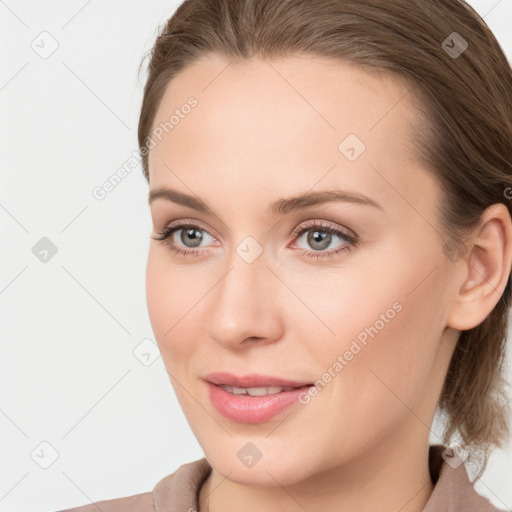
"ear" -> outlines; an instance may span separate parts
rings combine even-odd
[[[457,272],[461,277],[456,282],[457,290],[447,322],[447,326],[460,331],[472,329],[482,323],[491,312],[499,300],[505,288],[511,271],[512,259],[512,221],[507,207],[500,202],[489,207],[483,212],[480,223],[470,238],[471,242],[466,244],[466,252],[457,264]]]

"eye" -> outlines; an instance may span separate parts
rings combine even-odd
[[[333,226],[326,224],[321,221],[314,221],[304,226],[300,226],[294,232],[294,236],[308,245],[312,250],[303,250],[303,256],[307,258],[314,258],[318,259],[331,258],[337,254],[350,250],[358,245],[359,240],[357,235],[349,233]],[[342,244],[327,251],[325,249],[329,248],[336,238],[341,239]]]
[[[201,242],[209,238],[216,240],[210,233],[196,224],[188,223],[183,223],[179,224],[172,224],[167,226],[160,232],[157,237],[151,236],[154,240],[161,241],[172,251],[181,256],[199,256],[203,251],[198,251],[196,248],[200,246]],[[177,237],[179,242],[175,241]],[[185,247],[184,251],[181,247]]]
[[[303,250],[303,257],[320,259],[325,258],[331,258],[335,255],[349,250],[358,245],[359,240],[357,236],[320,221],[314,221],[306,225],[299,226],[292,234],[293,238],[302,239],[314,250]],[[217,239],[206,230],[197,224],[190,222],[182,222],[168,225],[156,236],[150,236],[155,240],[163,242],[168,248],[179,256],[188,257],[195,257],[200,255],[205,251],[197,249],[203,241],[210,239],[217,243]],[[342,245],[326,250],[336,238],[341,239]]]

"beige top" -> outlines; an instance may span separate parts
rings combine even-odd
[[[181,466],[173,473],[160,480],[150,492],[135,495],[116,499],[105,500],[60,512],[133,512],[197,512],[199,490],[212,469],[205,457]],[[445,448],[443,445],[431,445],[429,451],[429,467],[434,489],[425,507],[423,512],[501,512],[475,491],[464,465],[448,464],[441,455]]]

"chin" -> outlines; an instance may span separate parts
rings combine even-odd
[[[255,462],[248,459],[247,464],[243,462],[244,454],[251,451],[250,439],[244,441],[239,438],[232,440],[232,447],[225,447],[220,450],[204,450],[206,458],[215,471],[231,481],[242,485],[261,486],[288,486],[296,484],[307,478],[315,469],[314,461],[309,461],[300,450],[293,450],[293,457],[289,453],[284,453],[284,449],[275,449],[261,447],[265,442],[256,440],[254,444],[258,446],[261,453],[261,458]],[[300,460],[295,460],[297,455]]]

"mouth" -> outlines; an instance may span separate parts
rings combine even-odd
[[[309,386],[301,386],[297,387],[287,386],[286,387],[280,386],[256,387],[245,388],[241,387],[236,387],[225,385],[218,385],[223,389],[228,392],[234,395],[247,395],[255,397],[262,396],[270,395],[293,390],[300,389],[308,387]]]
[[[243,394],[235,390],[260,390],[264,388],[271,390],[268,394],[280,392],[283,390],[288,390],[300,388],[314,384],[312,382],[291,380],[273,376],[254,374],[243,376],[238,376],[225,372],[215,372],[207,375],[204,379],[208,382],[215,385],[222,386],[226,389],[231,392],[233,388],[235,394]],[[261,396],[256,394],[252,396]],[[279,391],[274,390],[279,388]]]
[[[239,377],[229,374],[211,374],[204,379],[207,386],[208,394],[212,404],[225,418],[238,423],[252,424],[265,422],[270,420],[292,406],[298,405],[301,395],[306,392],[314,383],[309,383],[285,380],[280,378],[254,375]]]

